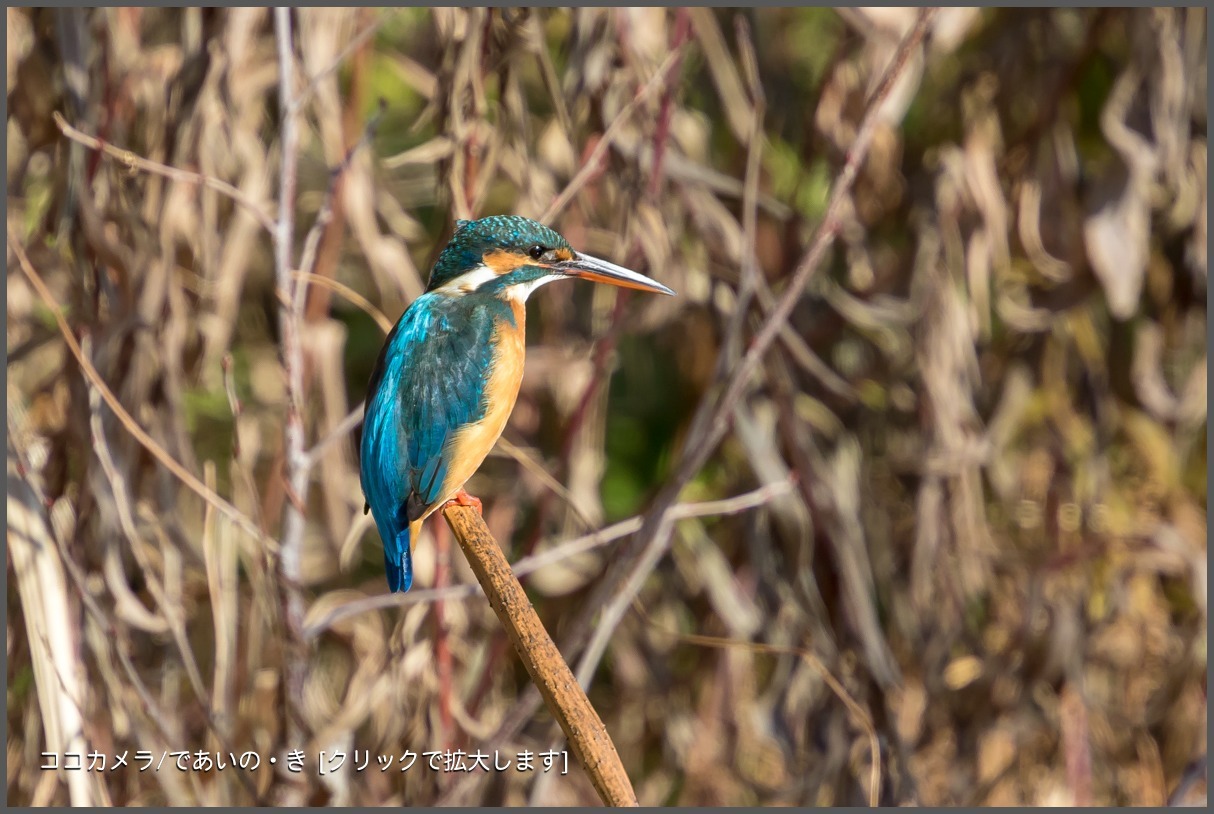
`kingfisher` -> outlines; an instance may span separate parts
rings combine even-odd
[[[364,513],[371,511],[383,544],[387,583],[392,592],[408,591],[412,581],[411,544],[417,538],[424,520],[449,502],[480,508],[481,504],[463,488],[499,438],[514,407],[522,379],[525,350],[525,302],[533,291],[554,280],[577,278],[673,296],[673,290],[634,271],[574,250],[563,236],[534,220],[516,216],[494,216],[476,220],[461,220],[433,266],[425,292],[412,302],[389,333],[373,370],[367,394],[360,452],[360,479],[365,498]]]

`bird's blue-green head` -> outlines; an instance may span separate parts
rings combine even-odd
[[[532,291],[550,281],[566,278],[580,278],[630,288],[668,294],[674,293],[671,289],[638,273],[597,258],[575,251],[564,237],[539,222],[519,216],[494,216],[472,221],[457,221],[456,231],[436,262],[430,276],[428,291],[457,296],[473,293],[488,294],[524,302]]]

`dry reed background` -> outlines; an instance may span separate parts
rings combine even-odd
[[[584,776],[387,771],[316,773],[318,751],[548,750],[558,736],[440,521],[417,544],[414,591],[386,600],[378,541],[363,511],[356,466],[357,413],[383,329],[416,294],[455,217],[506,212],[548,217],[576,245],[658,277],[681,295],[661,299],[572,284],[547,288],[532,303],[525,387],[502,444],[471,485],[544,618],[610,729],[643,804],[1084,803],[1156,804],[1206,793],[1206,12],[1202,10],[940,10],[882,94],[876,85],[919,16],[915,10],[299,10],[279,19],[268,9],[150,9],[8,10],[8,802],[18,804],[595,803]],[[43,751],[261,751],[260,770],[42,772]],[[308,755],[299,775],[263,762],[292,748]],[[736,374],[748,351],[756,375]]]

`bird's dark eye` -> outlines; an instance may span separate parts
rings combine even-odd
[[[528,253],[532,259],[539,260],[546,251],[544,246],[536,244],[529,249]]]

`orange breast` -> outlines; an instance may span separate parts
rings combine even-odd
[[[516,325],[498,320],[493,339],[497,358],[486,386],[487,404],[485,415],[481,420],[465,427],[453,436],[449,444],[451,459],[439,498],[426,512],[427,516],[438,509],[461,488],[480,466],[502,433],[516,402],[522,378],[525,354],[525,311],[522,303],[512,303]]]

